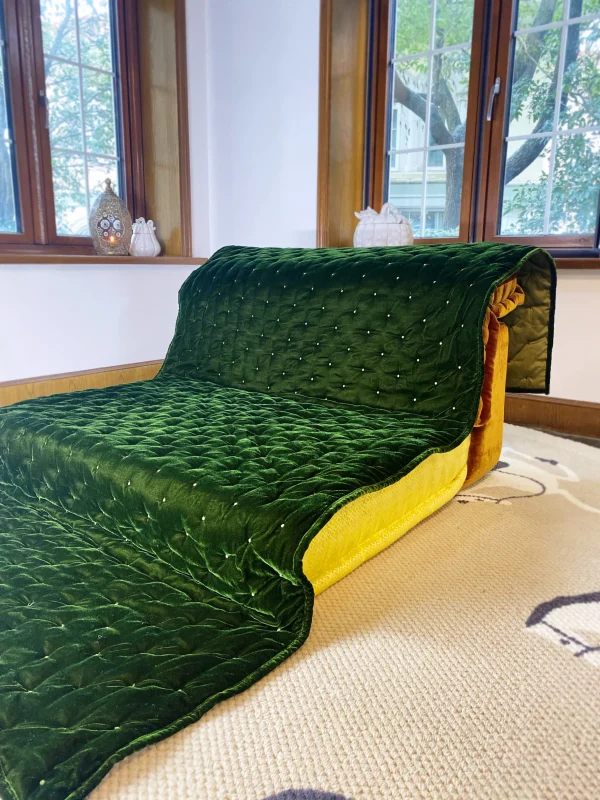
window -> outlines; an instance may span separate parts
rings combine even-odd
[[[129,107],[126,69],[125,4],[119,0],[0,0],[0,130],[3,138],[0,153],[0,246],[33,250],[48,246],[58,251],[91,252],[88,224],[89,211],[108,176],[116,189],[133,207],[134,181],[128,138],[139,132],[141,124]]]
[[[390,199],[412,222],[416,239],[516,241],[538,244],[558,251],[577,250],[580,255],[597,255],[600,182],[600,0],[380,0],[373,0],[387,21],[378,34],[389,42],[387,63],[388,129],[385,141],[375,141],[375,149],[385,147],[385,156],[373,159],[386,172],[379,184],[384,197],[369,196],[373,206]],[[372,115],[382,111],[374,101]]]

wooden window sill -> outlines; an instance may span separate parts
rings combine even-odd
[[[5,264],[41,264],[70,265],[76,266],[81,265],[148,265],[155,264],[159,266],[171,265],[196,266],[204,264],[207,260],[206,258],[197,258],[178,256],[161,256],[153,258],[146,258],[125,256],[75,255],[45,254],[0,254],[0,265]]]

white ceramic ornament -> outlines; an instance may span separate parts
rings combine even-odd
[[[409,221],[404,217],[392,203],[386,203],[379,214],[369,207],[365,211],[355,212],[355,216],[360,220],[354,234],[354,247],[412,245],[414,240],[413,232]]]
[[[130,255],[137,257],[150,258],[156,257],[160,254],[161,248],[155,234],[156,229],[152,220],[147,221],[143,218],[138,218],[133,225],[133,233],[129,250]]]

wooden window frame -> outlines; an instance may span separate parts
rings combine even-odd
[[[7,54],[10,60],[9,73],[18,168],[17,173],[23,233],[17,234],[0,234],[0,252],[12,252],[23,255],[45,253],[49,254],[88,255],[94,253],[91,237],[62,236],[57,235],[52,174],[50,140],[45,128],[45,106],[39,102],[39,92],[46,92],[40,8],[40,0],[5,0],[7,15]],[[135,1],[115,0],[114,14],[116,49],[117,97],[120,114],[119,147],[124,181],[123,196],[133,217],[145,215],[142,138],[140,106],[134,99],[139,96],[139,68],[135,16]]]
[[[158,233],[166,259],[188,261],[192,257],[190,171],[185,0],[141,0],[115,0],[115,33],[118,101],[121,113],[120,146],[123,180],[122,193],[133,219],[149,216],[158,221]],[[90,237],[57,237],[53,195],[49,138],[38,102],[38,91],[45,88],[39,0],[6,0],[8,77],[11,97],[22,234],[0,234],[0,257],[4,262],[27,263],[29,259],[46,259],[55,264],[61,258],[97,258]],[[167,58],[172,59],[170,92],[176,99],[176,123],[171,162],[176,164],[167,177],[172,194],[158,194],[147,185],[152,176],[154,186],[157,169],[166,172],[157,141],[146,135],[154,120],[161,117],[162,110],[154,100],[157,95],[148,76],[159,68],[166,51],[155,52],[151,49],[142,54],[140,43],[140,27],[142,19],[147,20],[153,6],[165,16],[175,37],[161,43],[168,48]],[[174,218],[171,201],[174,192],[180,208]]]
[[[509,46],[512,35],[512,19],[517,0],[475,0],[471,62],[462,195],[458,238],[417,238],[414,243],[432,245],[447,242],[492,241],[515,242],[546,247],[556,257],[558,267],[569,269],[600,269],[600,254],[591,236],[550,236],[516,237],[495,235],[499,210],[501,162],[511,56]],[[370,46],[368,56],[368,77],[362,88],[367,98],[364,118],[366,149],[363,164],[353,166],[356,171],[363,169],[364,177],[362,198],[354,191],[353,202],[380,208],[384,201],[392,86],[390,65],[393,42],[393,0],[369,0]],[[320,246],[351,246],[351,235],[336,236],[330,222],[331,218],[343,213],[336,208],[336,198],[341,196],[344,187],[327,182],[328,167],[338,159],[331,137],[327,137],[334,115],[347,113],[346,125],[356,124],[348,112],[335,110],[331,74],[335,72],[334,56],[337,40],[345,34],[336,25],[336,0],[322,0],[320,129],[318,241]],[[496,77],[501,77],[502,90],[496,101],[492,122],[486,120],[487,101]],[[358,69],[352,79],[360,81],[361,75]],[[348,152],[343,155],[347,161],[352,155]]]
[[[493,81],[498,77],[503,88],[497,97],[491,122],[487,125],[489,142],[482,171],[480,208],[478,212],[479,225],[478,232],[480,238],[486,241],[526,244],[543,247],[553,252],[559,252],[566,250],[585,252],[597,252],[596,233],[587,235],[554,235],[514,236],[500,235],[496,233],[501,214],[501,202],[505,129],[511,94],[512,72],[514,57],[512,51],[513,28],[518,6],[517,0],[495,0],[493,5],[497,36],[490,44],[488,62],[489,78],[487,88],[487,96],[491,92]]]

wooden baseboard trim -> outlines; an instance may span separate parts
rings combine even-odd
[[[596,403],[558,398],[523,394],[506,394],[505,421],[513,424],[538,427],[563,433],[581,436],[600,438],[600,403]]]
[[[109,386],[151,379],[156,375],[162,364],[162,360],[157,360],[96,369],[4,382],[0,382],[0,407],[14,404],[21,401],[49,395],[95,388],[104,388]]]

